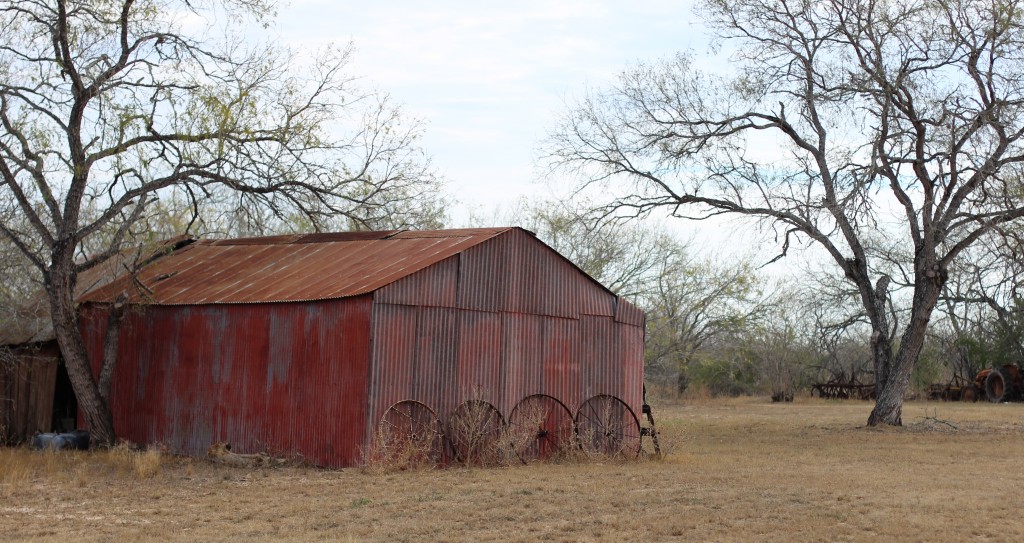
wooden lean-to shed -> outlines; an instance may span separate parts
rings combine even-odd
[[[629,448],[639,445],[638,415],[642,404],[644,314],[633,305],[614,294],[520,227],[458,230],[364,232],[195,241],[145,267],[132,291],[134,304],[122,326],[111,404],[118,436],[140,444],[162,443],[174,450],[199,456],[217,442],[230,442],[236,451],[264,451],[283,456],[300,456],[320,466],[354,466],[381,431],[431,421],[441,430],[468,407],[485,406],[503,423],[538,425],[524,413],[545,410],[532,454],[542,454],[573,419],[599,439],[611,432]],[[91,357],[100,359],[106,323],[106,305],[130,285],[123,279],[82,295],[83,330]]]

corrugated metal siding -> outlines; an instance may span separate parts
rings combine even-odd
[[[592,316],[582,316],[581,321],[581,356],[580,360],[581,382],[581,400],[599,394],[607,394],[618,396],[622,385],[625,370],[613,319],[608,317]],[[574,406],[579,407],[578,403]]]
[[[500,403],[496,404],[506,418],[518,401],[527,396],[540,393],[546,393],[545,375],[543,369],[544,349],[543,336],[544,320],[550,317],[512,313],[502,314],[502,359],[505,377]]]
[[[370,407],[367,430],[371,434],[387,408],[400,401],[414,399],[428,405],[438,416],[445,415],[453,408],[453,390],[457,372],[457,326],[455,309],[433,308],[385,304],[376,304],[374,308],[372,382],[369,399]]]
[[[497,407],[507,417],[507,412],[501,407],[500,394],[504,387],[505,371],[502,358],[503,333],[501,313],[487,312],[459,310],[458,315],[458,329],[456,389],[452,392],[462,399],[474,398],[486,401]]]
[[[447,392],[456,381],[457,369],[457,347],[458,339],[456,310],[448,308],[421,307],[418,312],[417,341],[417,377],[413,391],[413,398],[423,398],[438,414],[446,416],[457,407],[455,396]]]
[[[443,307],[456,307],[459,266],[459,256],[453,256],[405,278],[383,287],[374,294],[375,301],[383,303]]]
[[[575,414],[575,410],[581,402],[580,395],[580,372],[581,332],[580,321],[575,319],[546,318],[544,321],[543,356],[544,391],[540,392],[556,398]]]
[[[623,379],[618,397],[628,404],[640,418],[643,399],[644,352],[644,328],[627,324],[616,324],[616,330],[621,351],[619,363],[623,365]]]
[[[380,420],[387,408],[399,401],[413,398],[413,386],[416,376],[417,320],[419,307],[411,306],[381,304],[375,303],[373,307],[371,336],[372,340],[371,367],[371,381],[368,396],[370,407],[365,429],[366,437],[370,438],[376,429],[376,421]]]
[[[615,316],[615,295],[603,288],[568,261],[526,231],[515,229],[462,252],[459,284],[458,303],[460,308],[484,311],[494,311],[576,318],[581,314]]]
[[[117,435],[139,443],[161,442],[180,452],[201,456],[213,442],[228,441],[238,452],[265,451],[284,456],[298,455],[321,466],[350,466],[358,461],[363,444],[368,372],[371,298],[367,296],[343,300],[303,304],[232,306],[149,307],[127,316],[121,335],[118,369],[111,393]],[[94,310],[83,327],[93,360],[97,362],[106,326],[102,310]]]
[[[616,322],[624,323],[642,327],[645,325],[645,314],[641,309],[620,296],[617,300],[615,318]]]
[[[367,435],[368,439],[388,407],[400,401],[411,399],[425,403],[444,422],[455,407],[468,399],[481,399],[493,404],[507,418],[519,400],[534,394],[546,394],[556,398],[574,412],[587,399],[598,394],[609,394],[622,399],[636,410],[640,409],[642,390],[643,329],[635,326],[614,322],[613,317],[585,316],[580,320],[546,316],[395,305],[377,303],[374,310],[372,380]]]

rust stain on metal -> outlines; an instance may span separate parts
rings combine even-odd
[[[266,451],[286,456],[299,454],[313,463],[326,466],[341,466],[357,464],[364,439],[369,352],[368,330],[372,300],[368,296],[304,304],[243,305],[239,306],[147,307],[144,312],[130,312],[121,332],[118,369],[110,395],[118,436],[139,443],[160,442],[187,454],[202,455],[213,442],[231,442],[237,451]],[[85,313],[83,328],[93,361],[98,360],[106,327],[105,310],[96,306]]]

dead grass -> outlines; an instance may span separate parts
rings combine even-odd
[[[103,459],[104,453],[37,453],[0,448],[0,540],[63,541],[515,541],[1008,541],[1024,538],[1019,505],[1024,476],[1018,464],[1024,452],[1024,405],[916,403],[906,405],[903,429],[864,428],[871,404],[800,399],[790,404],[773,404],[766,398],[742,398],[654,408],[663,439],[674,441],[672,454],[660,462],[535,463],[495,468],[455,469],[376,474],[357,469],[329,471],[293,467],[270,470],[239,469],[163,456],[154,476],[141,476],[133,461]]]
[[[82,487],[92,484],[99,477],[122,482],[152,479],[160,474],[170,457],[162,448],[154,447],[140,450],[123,443],[109,449],[89,452],[66,450],[56,451],[52,450],[34,451],[24,448],[0,448],[0,496],[10,498],[42,481],[67,487]],[[178,463],[190,461],[182,459]]]

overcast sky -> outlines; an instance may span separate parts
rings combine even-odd
[[[705,37],[689,1],[587,2],[574,0],[501,2],[413,1],[354,2],[331,0],[295,0],[280,13],[277,30],[287,44],[313,47],[331,41],[339,43],[353,42],[356,49],[353,71],[403,104],[405,112],[426,122],[425,148],[460,203],[455,220],[474,207],[483,212],[525,194],[547,195],[550,189],[566,189],[562,183],[539,182],[535,164],[540,140],[552,126],[556,114],[587,88],[602,86],[612,81],[620,70],[637,60],[654,60],[682,50],[705,51]]]

